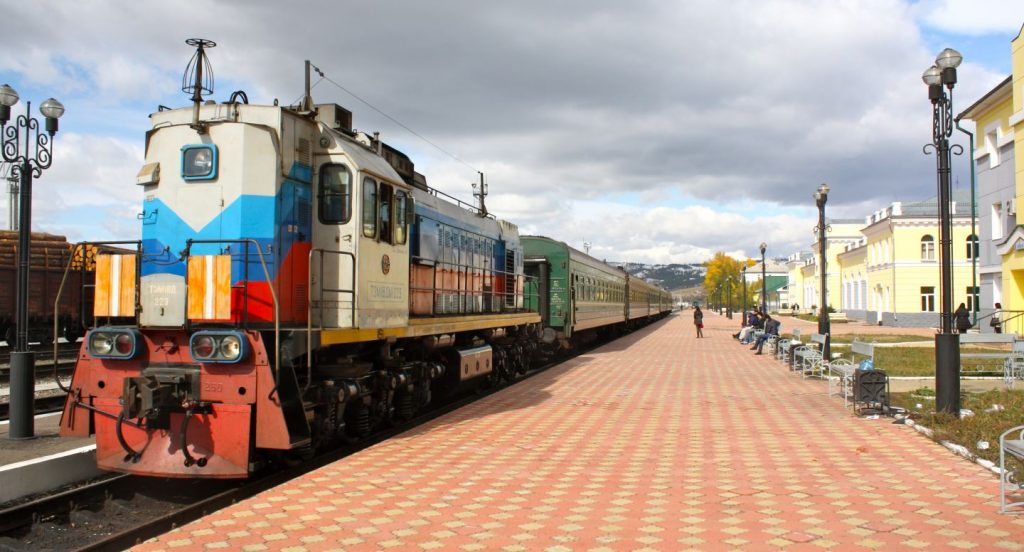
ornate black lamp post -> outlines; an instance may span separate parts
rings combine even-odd
[[[52,97],[40,104],[40,111],[45,118],[45,133],[40,132],[38,120],[31,117],[31,102],[26,102],[26,114],[17,116],[12,125],[6,125],[10,119],[10,110],[18,101],[19,97],[13,88],[5,84],[0,87],[0,143],[3,160],[12,165],[12,175],[20,179],[19,229],[16,316],[16,341],[14,350],[11,354],[10,369],[9,439],[34,439],[34,354],[28,350],[28,311],[31,217],[31,191],[33,179],[41,176],[42,171],[50,167],[52,161],[51,141],[58,128],[58,120],[64,113],[64,106]]]
[[[815,230],[818,236],[820,264],[820,312],[818,322],[818,333],[826,336],[823,352],[823,358],[827,361],[831,360],[830,349],[830,322],[828,309],[827,282],[827,259],[826,255],[827,249],[826,232],[829,228],[825,220],[825,207],[829,190],[828,185],[823,183],[818,188],[814,195],[819,213],[819,221]]]
[[[746,304],[747,300],[746,296],[747,288],[747,282],[745,274],[747,269],[746,261],[741,269],[742,273],[741,283],[743,299],[741,319],[741,328],[745,326],[746,310]]]
[[[767,304],[766,268],[765,259],[765,255],[767,247],[766,243],[762,242],[759,246],[760,254],[761,252],[762,270],[761,309],[766,315],[768,311]]]
[[[962,60],[961,53],[947,47],[937,57],[934,65],[924,72],[922,79],[928,85],[929,97],[933,106],[933,142],[924,146],[925,153],[930,154],[933,149],[937,157],[937,174],[939,199],[941,275],[941,333],[936,334],[936,410],[959,416],[960,406],[960,369],[959,336],[952,333],[952,273],[950,200],[951,196],[950,173],[950,153],[962,154],[963,148],[958,145],[950,146],[949,139],[954,127],[952,113],[952,91],[957,81],[956,70]]]
[[[732,319],[732,305],[731,301],[732,285],[733,281],[730,276],[726,281],[726,315],[728,319]]]

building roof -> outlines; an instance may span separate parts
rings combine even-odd
[[[766,277],[765,284],[766,290],[769,295],[778,291],[788,286],[788,276],[773,276],[769,275]],[[759,295],[761,291],[760,285],[755,289],[755,295]]]
[[[965,118],[969,120],[973,120],[982,112],[992,107],[998,102],[1004,101],[1006,97],[1012,95],[1012,74],[983,96],[973,104],[956,116],[957,120]]]

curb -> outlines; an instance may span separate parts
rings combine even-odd
[[[983,467],[998,477],[1002,477],[1003,471],[1000,467],[995,465],[992,461],[978,457],[963,446],[949,441],[937,441],[934,437],[934,431],[928,427],[918,424],[909,418],[905,418],[904,424],[911,427],[922,434],[946,448],[955,454],[963,458],[973,462]]]
[[[0,503],[6,503],[23,497],[56,489],[68,484],[84,481],[106,473],[96,468],[95,445],[89,445],[83,447],[47,456],[15,463],[0,467]]]

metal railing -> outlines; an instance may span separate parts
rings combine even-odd
[[[430,266],[432,270],[431,287],[413,286],[410,277],[410,308],[414,300],[415,294],[430,294],[433,315],[444,314],[476,314],[508,312],[518,312],[527,309],[527,299],[535,299],[535,294],[526,294],[527,284],[535,282],[536,278],[524,274],[495,269],[423,258],[412,256],[410,266],[410,274],[415,266]],[[456,287],[438,287],[438,267],[446,268],[456,275]],[[492,289],[469,289],[464,286],[471,278],[481,278],[481,288],[488,277],[492,283]],[[448,306],[438,307],[443,298],[455,298],[457,307],[450,312],[437,312],[441,310],[448,311]],[[478,308],[470,310],[463,307],[472,299],[479,299]],[[506,285],[499,289],[493,286],[499,276],[506,278]],[[495,302],[487,308],[485,298],[494,298]],[[421,260],[429,260],[431,265],[417,264]],[[510,292],[507,284],[511,280],[513,284]]]
[[[307,275],[308,273],[307,294],[311,292],[313,285],[313,263],[314,255],[319,255],[319,282],[317,306],[319,310],[319,318],[318,331],[322,332],[325,328],[324,323],[324,293],[347,294],[351,297],[350,313],[353,327],[356,319],[355,292],[356,257],[354,253],[321,249],[313,249],[309,251]],[[351,289],[325,287],[324,270],[324,253],[334,255],[351,258],[351,279],[352,285]],[[307,391],[312,381],[312,339],[313,327],[312,323],[313,317],[314,302],[308,297],[307,302],[307,336],[306,343],[307,353],[306,357],[307,373],[306,385],[302,392]]]
[[[182,254],[182,261],[186,263],[191,254],[192,246],[198,244],[245,244],[243,255],[244,264],[243,275],[244,286],[232,286],[232,289],[244,289],[243,300],[243,328],[248,328],[248,311],[249,281],[248,276],[249,254],[249,244],[254,244],[273,303],[274,321],[274,387],[267,396],[270,400],[276,392],[280,382],[280,307],[274,283],[271,278],[261,246],[255,239],[249,238],[242,239],[226,239],[186,240],[186,247]],[[185,285],[185,304],[188,305],[188,286]],[[191,328],[186,316],[186,329]]]

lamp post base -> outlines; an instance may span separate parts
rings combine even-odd
[[[15,440],[35,439],[34,428],[34,395],[35,391],[34,364],[34,352],[11,352],[10,366],[9,432],[7,438]]]
[[[935,341],[935,358],[936,412],[945,412],[960,417],[960,365],[959,334],[936,334]]]

